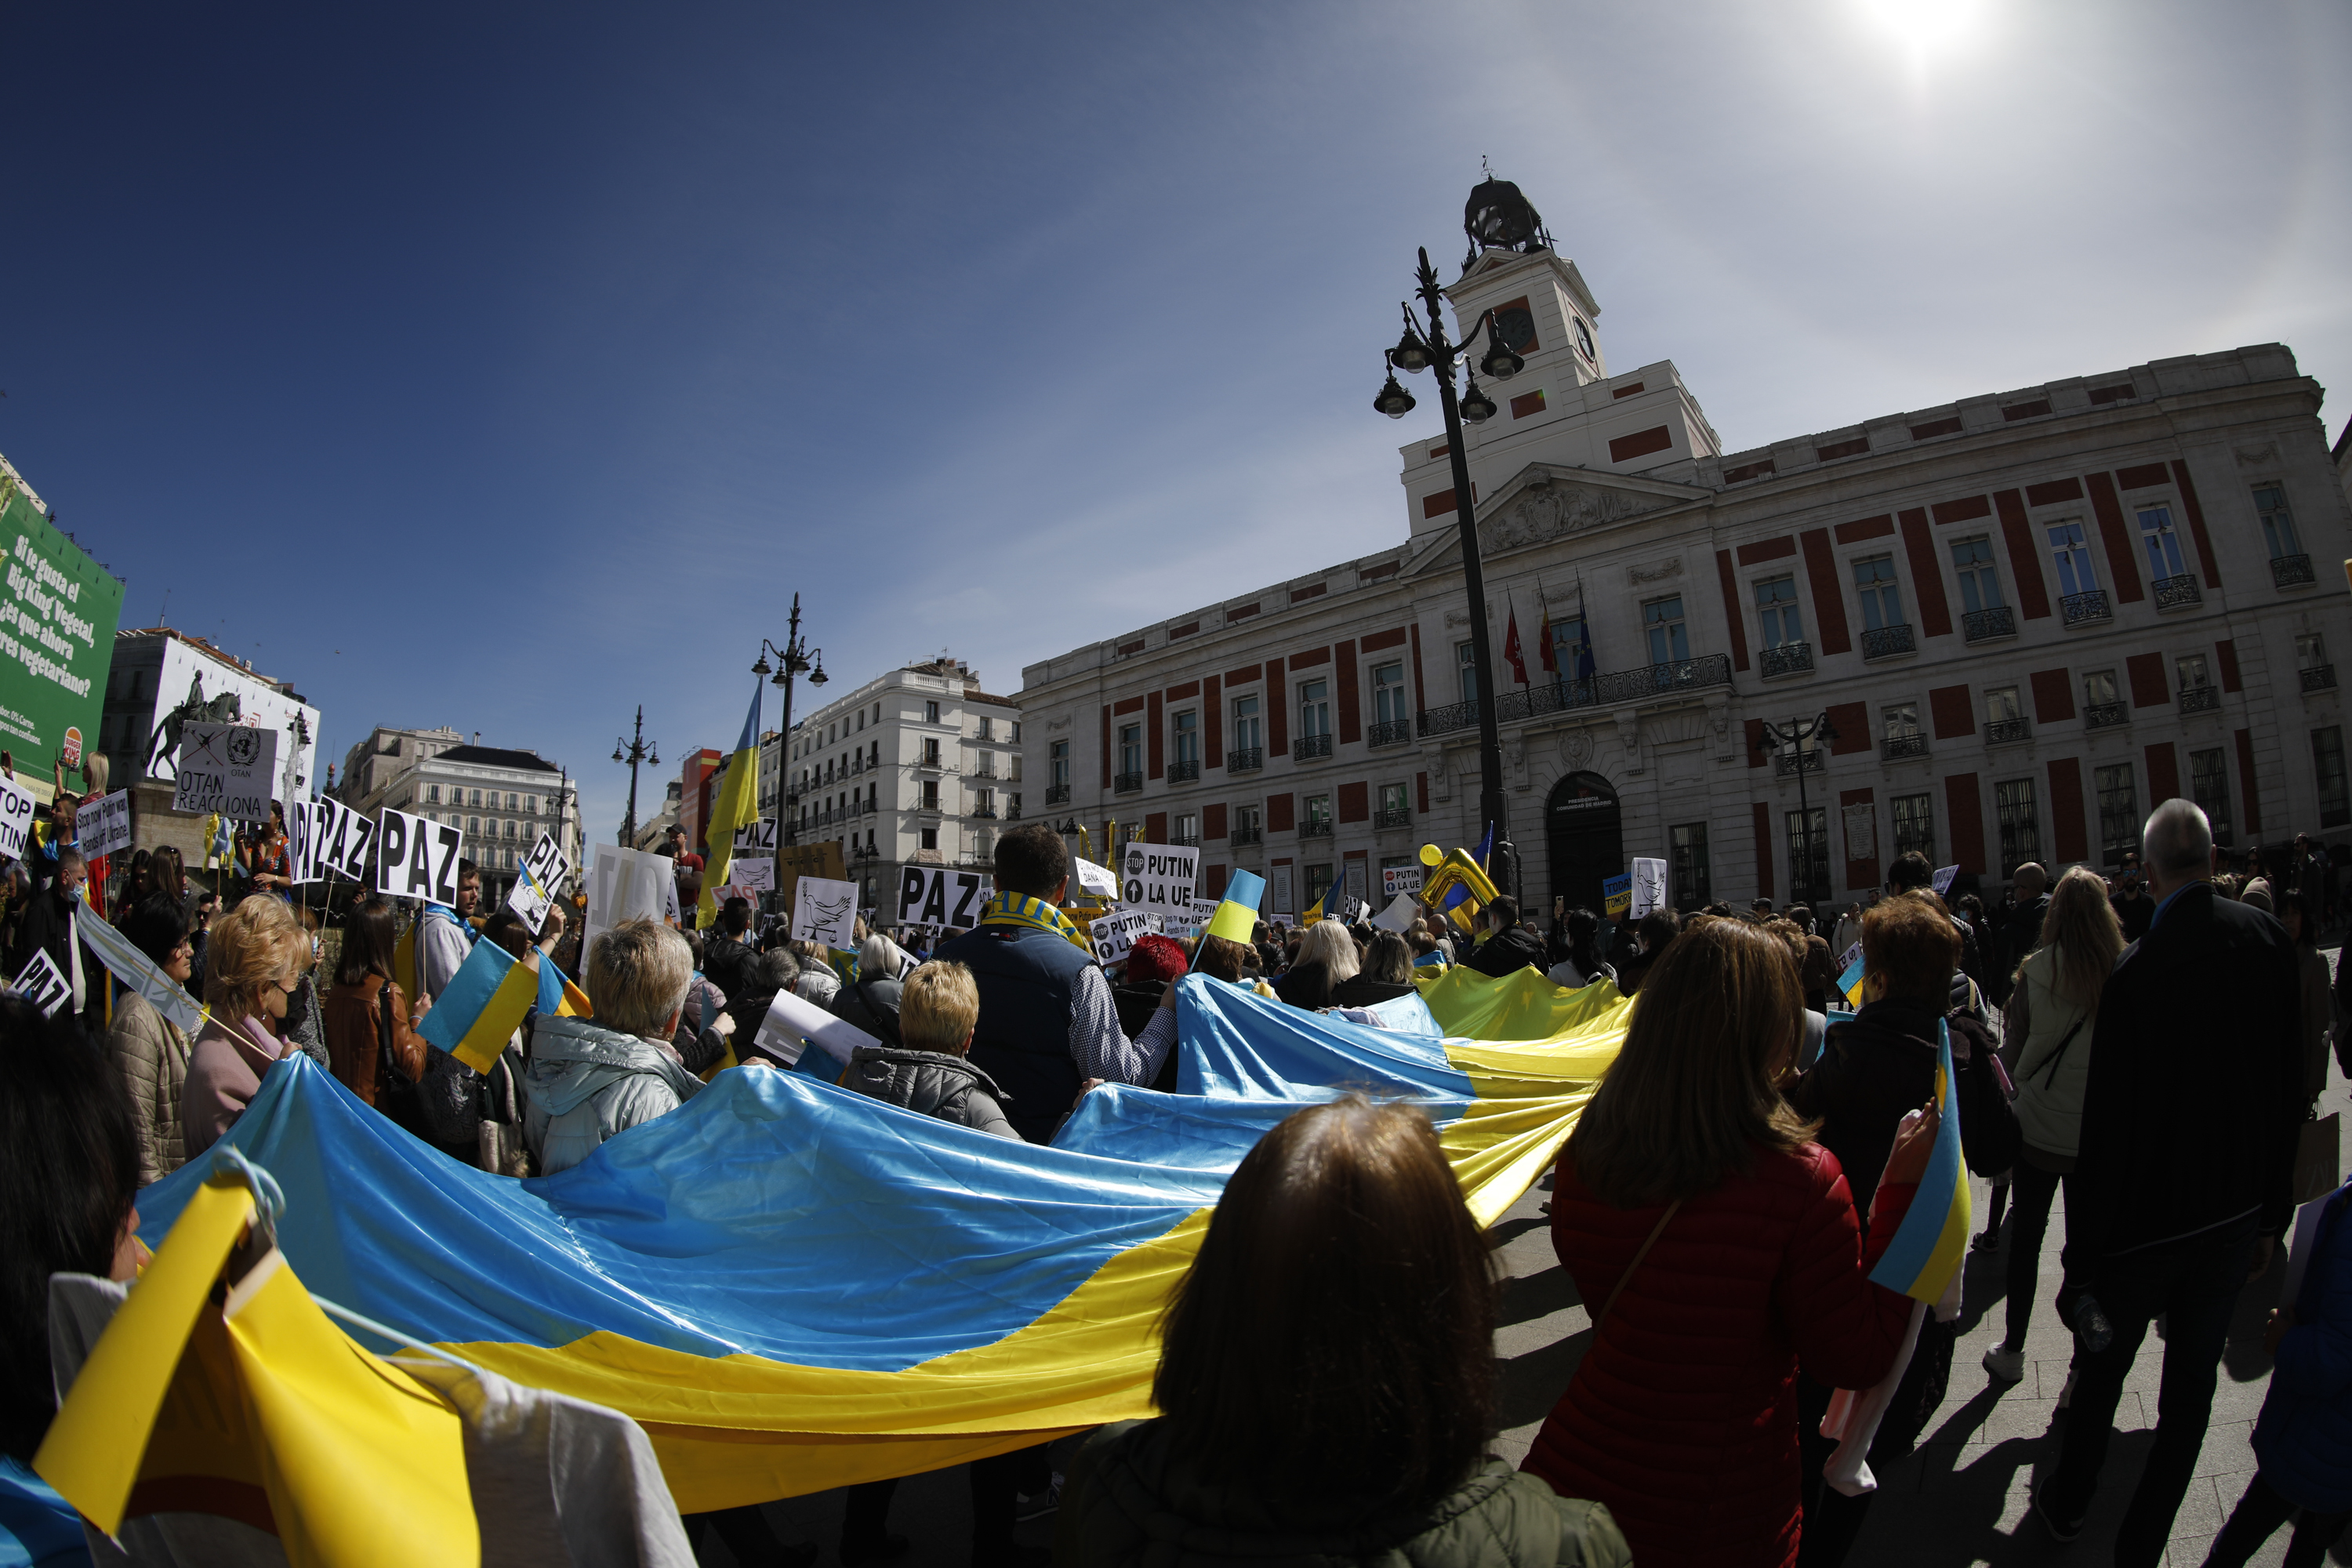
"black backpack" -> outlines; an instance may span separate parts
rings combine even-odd
[[[1956,1100],[1959,1112],[1964,1159],[1969,1170],[1988,1179],[2012,1168],[2023,1148],[2023,1131],[1989,1040],[1974,1027],[1959,1027],[1967,1014],[1956,1009],[1948,1018],[1947,1026],[1952,1037]]]

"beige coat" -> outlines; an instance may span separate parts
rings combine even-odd
[[[2062,998],[2056,989],[2059,952],[2053,945],[2034,951],[2020,967],[2020,983],[2012,993],[2009,1020],[2011,1039],[2022,1039],[2013,1071],[2018,1093],[2015,1107],[2028,1147],[2071,1161],[2077,1155],[2084,1099],[2087,1088],[2094,1042],[2096,1005],[2085,1008]],[[2060,1056],[2059,1046],[2079,1021],[2081,1026]]]
[[[114,1023],[107,1040],[109,1056],[128,1090],[139,1139],[139,1184],[148,1185],[176,1170],[185,1160],[182,1103],[193,1046],[184,1033],[134,991],[125,990],[118,995]]]

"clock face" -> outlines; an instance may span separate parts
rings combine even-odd
[[[1536,337],[1531,311],[1524,306],[1510,306],[1495,311],[1495,324],[1501,342],[1514,353],[1524,353],[1533,345]]]
[[[1580,317],[1573,317],[1575,334],[1580,351],[1586,359],[1591,360],[1595,359],[1595,348],[1591,335],[1587,325]]]

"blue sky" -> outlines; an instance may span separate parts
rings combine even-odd
[[[2350,11],[2318,0],[1695,4],[948,6],[39,7],[12,13],[0,146],[0,447],[128,589],[124,618],[211,635],[320,703],[332,757],[377,723],[450,725],[567,763],[584,784],[592,833],[616,827],[627,778],[608,754],[639,701],[666,757],[736,735],[759,637],[780,637],[793,591],[837,680],[949,648],[1009,692],[1025,662],[1403,537],[1394,448],[1435,419],[1382,420],[1368,406],[1418,244],[1451,269],[1481,154],[1525,187],[1596,291],[1612,366],[1673,358],[1732,448],[2040,380],[2276,339],[2326,385],[2352,378]]]

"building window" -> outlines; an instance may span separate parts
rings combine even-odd
[[[1187,710],[1174,715],[1172,720],[1174,760],[1180,769],[1190,768],[1179,776],[1198,777],[1200,756],[1199,714],[1196,710]]]
[[[1651,664],[1655,665],[1686,662],[1690,657],[1687,632],[1681,598],[1677,595],[1648,602],[1643,606],[1643,619],[1647,639]]]
[[[478,837],[480,830],[480,818],[477,816],[468,816],[467,832],[470,835]]]
[[[978,740],[988,741],[993,740],[992,717],[983,716],[978,719]]]
[[[2303,553],[2282,488],[2277,485],[2254,486],[2252,492],[2266,545],[2273,560]]]
[[[2127,763],[2097,767],[2095,776],[2099,809],[2103,864],[2118,866],[2126,851],[2137,849],[2140,823],[2132,766]]]
[[[1232,815],[1231,842],[1237,846],[1259,843],[1263,837],[1261,807],[1255,805],[1234,805]]]
[[[1306,796],[1303,801],[1305,818],[1307,824],[1328,834],[1331,821],[1330,796],[1327,794]]]
[[[1066,801],[1070,782],[1070,742],[1067,739],[1051,742],[1049,746],[1049,793],[1055,794],[1059,800]]]
[[[1402,725],[1411,718],[1407,707],[1402,662],[1391,662],[1375,666],[1371,671],[1374,717],[1377,723],[1387,725]]]
[[[923,721],[928,723],[936,723],[940,721],[940,703],[936,700],[925,700],[924,705]]]
[[[2117,703],[2118,690],[2116,674],[2111,670],[2086,672],[2083,679],[2085,708],[2095,708]]]
[[[936,852],[939,847],[939,832],[937,828],[926,827],[919,830],[919,847],[923,850]]]
[[[483,804],[483,792],[478,788],[471,791],[469,805],[479,808]]]
[[[1989,689],[1986,693],[1987,717],[1989,724],[1998,724],[2020,721],[2022,717],[2019,687],[2012,686]]]
[[[1022,795],[1018,792],[1012,792],[1009,795],[1009,805],[1007,816],[1009,820],[1019,820],[1022,816]]]
[[[1244,752],[1256,752],[1263,747],[1263,733],[1259,695],[1252,694],[1234,699],[1232,706],[1234,749]]]
[[[1118,773],[1139,780],[1143,771],[1143,742],[1140,724],[1127,724],[1119,727],[1118,738]]]
[[[2232,837],[2230,798],[2223,749],[2214,748],[2189,752],[2192,800],[2207,816],[2215,843],[2227,844]]]
[[[1475,644],[1469,640],[1457,644],[1457,663],[1462,700],[1466,703],[1475,703],[1479,699]]]
[[[2326,665],[2323,635],[2316,632],[2304,632],[2295,634],[2295,644],[2299,668],[2306,671]]]
[[[1010,742],[1014,744],[1019,744],[1021,738],[1021,730],[1020,721],[1016,720],[1011,721],[1009,726],[1010,733]]]
[[[526,815],[534,816],[538,814],[538,798],[534,795],[526,795],[523,799],[523,805],[522,808]]]
[[[518,836],[518,824],[510,819],[504,823],[504,837],[509,840],[515,840]]]
[[[1887,705],[1882,709],[1884,737],[1889,743],[1917,737],[1920,733],[1917,717],[1917,704],[1914,701]]]
[[[2070,597],[2078,594],[2096,591],[2097,585],[2084,529],[2079,519],[2070,519],[2048,527],[2047,533],[2058,575],[2062,596]]]
[[[2152,578],[2158,580],[2183,575],[2184,569],[2168,507],[2152,506],[2138,509],[2137,517]]]
[[[1792,896],[1798,900],[1809,900],[1830,896],[1828,829],[1826,824],[1826,807],[1814,806],[1805,811],[1790,811],[1786,814],[1789,861],[1791,871]]]
[[[439,804],[442,798],[440,784],[428,784],[426,790],[426,800],[432,804]]]
[[[1927,858],[1932,866],[1936,858],[1930,793],[1893,796],[1891,805],[1894,831],[1894,851],[1897,856],[1915,851]]]
[[[1958,580],[1965,612],[1972,613],[2000,608],[2004,605],[1993,563],[1992,547],[1988,535],[1953,541],[1950,556]]]
[[[921,784],[921,808],[928,811],[936,811],[940,809],[940,797],[939,781],[928,780]]]
[[[1200,837],[1198,814],[1193,813],[1182,813],[1173,818],[1172,838],[1171,842],[1178,845],[1198,845]]]
[[[1403,783],[1383,784],[1381,787],[1380,808],[1383,817],[1408,811],[1408,788]]]
[[[1320,900],[1332,883],[1332,867],[1328,863],[1307,865],[1304,868],[1307,906],[1311,909]]]
[[[1755,599],[1762,628],[1762,647],[1772,648],[1805,641],[1793,575],[1785,575],[1758,582],[1755,585]]]
[[[993,816],[994,813],[994,791],[989,788],[982,788],[975,791],[975,805],[974,815],[982,817]]]
[[[2041,855],[2035,788],[2032,778],[1995,782],[1995,796],[2000,847],[2001,876],[2011,877],[2019,865],[2039,860]]]
[[[2177,657],[2176,661],[2177,682],[2179,689],[2184,692],[2206,688],[2210,684],[2206,657],[2200,653]]]
[[[1328,681],[1318,679],[1303,683],[1298,688],[1299,734],[1309,739],[1329,735],[1330,731],[1330,716]]]
[[[1865,630],[1877,630],[1905,625],[1892,555],[1880,555],[1853,562],[1853,579],[1862,607]]]
[[[2312,731],[2312,745],[2318,792],[2322,826],[2336,826],[2352,820],[2352,786],[2348,786],[2341,727],[2332,726]]]
[[[1676,825],[1670,829],[1671,858],[1675,904],[1677,910],[1689,910],[1700,908],[1711,900],[1710,888],[1711,871],[1706,823]]]

